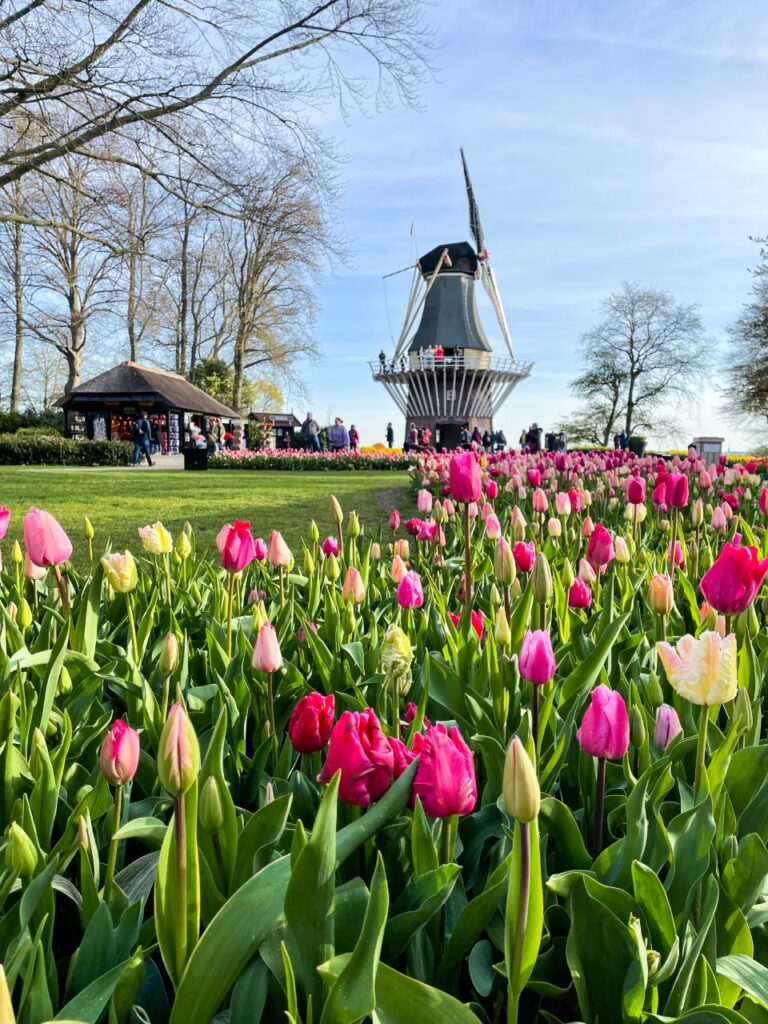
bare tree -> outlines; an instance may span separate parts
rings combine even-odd
[[[582,337],[581,348],[584,370],[573,383],[573,390],[587,401],[586,410],[578,415],[590,421],[592,432],[602,420],[602,443],[608,443],[613,432],[620,428],[630,437],[635,430],[667,431],[676,419],[667,412],[671,398],[692,398],[696,393],[696,386],[706,375],[704,327],[697,306],[678,302],[669,292],[624,281],[620,289],[602,302],[600,322]]]
[[[167,145],[171,154],[182,148],[191,164],[201,162],[197,145],[201,133],[214,127],[222,140],[232,135],[232,123],[246,151],[286,132],[306,146],[313,136],[300,112],[305,103],[334,96],[342,103],[389,102],[394,94],[413,104],[417,80],[424,67],[426,37],[415,0],[263,0],[249,5],[235,0],[214,0],[204,5],[191,0],[6,0],[0,13],[0,120],[24,114],[30,129],[2,148],[0,188],[73,152],[110,160],[115,148],[94,145],[106,136],[123,138],[140,147],[148,140],[154,152]],[[173,168],[142,159],[143,171],[169,188],[174,188]]]

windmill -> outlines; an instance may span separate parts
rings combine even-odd
[[[373,379],[382,383],[406,419],[406,437],[412,423],[420,432],[427,427],[436,446],[451,448],[459,443],[461,428],[493,431],[493,418],[519,381],[530,375],[531,364],[518,362],[487,250],[475,195],[463,150],[461,156],[469,209],[469,224],[474,247],[468,241],[438,245],[420,258],[415,266],[405,319],[391,360],[382,352],[378,363],[371,363]],[[475,282],[480,277],[493,306],[509,356],[495,357],[480,321],[476,302]]]

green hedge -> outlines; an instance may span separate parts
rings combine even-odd
[[[0,465],[115,466],[129,465],[132,457],[132,444],[125,442],[94,441],[90,440],[78,441],[55,436],[29,436],[14,434],[0,434]]]

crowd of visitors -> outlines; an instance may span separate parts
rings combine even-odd
[[[347,450],[354,451],[359,450],[360,442],[359,431],[353,423],[347,429],[342,418],[337,416],[331,426],[325,431],[326,437],[327,451],[338,452]],[[300,429],[300,436],[303,448],[311,452],[320,452],[324,450],[323,439],[324,430],[315,418],[312,412],[308,411]]]

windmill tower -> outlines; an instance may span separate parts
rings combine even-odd
[[[440,447],[456,447],[462,426],[492,431],[493,418],[518,382],[530,374],[531,364],[517,361],[488,253],[463,149],[461,156],[468,198],[470,231],[476,248],[466,241],[439,245],[421,257],[416,264],[406,315],[393,358],[370,364],[374,381],[382,383],[406,419],[406,435],[412,423],[421,431],[425,426],[431,431],[433,443]],[[481,323],[476,304],[475,283],[480,277],[495,310],[508,355],[495,357]]]

